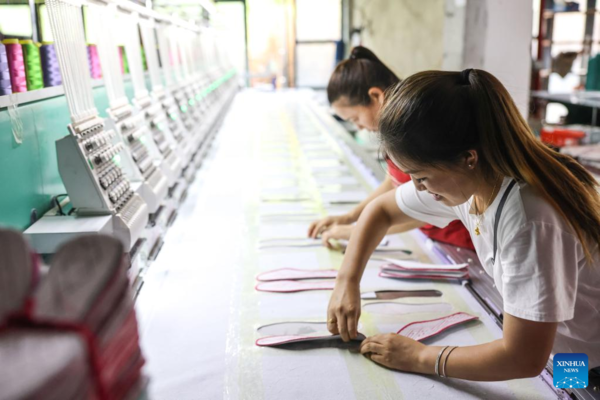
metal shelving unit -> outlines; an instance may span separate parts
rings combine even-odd
[[[575,45],[580,48],[579,52],[581,56],[579,73],[582,84],[585,84],[588,63],[592,52],[593,44],[600,44],[600,37],[594,38],[594,25],[595,19],[600,11],[596,7],[596,0],[586,0],[586,11],[554,11],[554,0],[542,0],[539,21],[539,33],[537,38],[534,37],[532,44],[537,47],[538,51],[537,57],[538,63],[541,67],[537,72],[533,86],[534,90],[548,90],[549,81],[552,65],[552,51],[554,45]],[[581,40],[575,41],[554,41],[555,15],[584,15],[585,19],[582,28],[582,35]]]

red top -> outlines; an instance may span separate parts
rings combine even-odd
[[[423,233],[430,238],[441,242],[451,244],[460,247],[475,250],[469,233],[460,220],[454,220],[446,227],[441,229],[431,225],[426,225],[420,228]],[[393,184],[397,187],[411,180],[410,176],[399,169],[390,159],[386,157],[389,175],[390,174]]]

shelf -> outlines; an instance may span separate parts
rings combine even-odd
[[[541,69],[537,72],[539,72],[541,77],[549,77],[552,72],[551,69],[545,68],[543,69]],[[579,76],[586,76],[587,74],[587,70],[580,70],[576,71],[571,71],[569,72]]]
[[[61,84],[60,86],[50,87],[32,91],[17,93],[9,94],[11,95],[0,96],[0,108],[6,108],[14,104],[16,105],[33,102],[49,98],[60,96],[64,94],[64,90]]]
[[[38,101],[60,96],[64,95],[64,90],[62,85],[49,87],[27,92],[14,93],[9,95],[0,96],[0,109],[6,108],[12,105],[19,105]],[[103,85],[104,83],[102,79],[98,80],[92,80],[92,85],[94,88]]]
[[[562,11],[544,10],[542,11],[544,19],[548,19],[553,18],[554,15],[561,14],[573,14],[588,15],[592,15],[598,12],[600,10],[594,9],[589,9],[591,10],[583,11]]]
[[[596,41],[590,39],[586,40],[576,41],[555,41],[548,39],[543,39],[542,41],[542,45],[545,46],[549,46],[553,44],[560,45],[580,45],[584,46],[587,45],[600,44],[600,41],[596,40]],[[534,38],[535,41],[538,38]]]

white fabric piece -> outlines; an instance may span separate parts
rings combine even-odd
[[[321,193],[321,196],[324,202],[332,204],[358,203],[359,203],[369,196],[368,192],[363,190],[357,191],[351,191],[336,193]]]
[[[307,197],[306,189],[296,186],[289,187],[265,188],[261,190],[261,197],[270,198],[295,196],[296,197]]]
[[[0,399],[5,400],[14,399],[37,398],[41,395],[49,396],[64,395],[69,392],[60,391],[56,384],[67,379],[71,384],[66,386],[65,390],[75,381],[85,381],[89,378],[88,363],[86,352],[86,348],[80,337],[74,333],[57,332],[28,329],[13,330],[3,333],[0,337],[0,358],[5,363],[0,374]]]
[[[259,212],[261,215],[266,214],[274,214],[289,213],[292,215],[295,213],[315,212],[314,203],[292,203],[294,202],[286,203],[266,203],[261,203],[259,208]]]
[[[353,176],[324,176],[326,177],[315,178],[318,185],[334,185],[332,184],[341,185],[350,185],[359,183],[357,179]]]
[[[304,223],[292,223],[283,225],[264,223],[260,225],[259,236],[261,243],[265,243],[268,241],[274,242],[276,241],[280,242],[288,240],[303,240],[308,239],[308,224]]]
[[[261,271],[267,271],[283,267],[290,267],[302,269],[316,269],[320,268],[320,263],[316,253],[312,251],[296,251],[292,253],[288,251],[284,251],[276,254],[272,254],[265,252],[261,252],[258,262]]]
[[[495,213],[502,196],[511,179],[505,177],[499,193],[483,215],[480,227],[481,235],[471,235],[476,251],[487,273],[493,277],[496,286],[503,298],[505,312],[523,319],[547,322],[560,322],[554,344],[553,353],[582,352],[588,354],[591,367],[600,365],[600,272],[600,262],[598,255],[591,267],[585,260],[582,247],[572,229],[549,204],[526,184],[515,185],[507,198],[498,228],[496,261],[492,264]],[[455,207],[450,207],[434,200],[431,194],[417,191],[412,181],[397,188],[396,200],[400,209],[413,218],[441,227],[445,226],[454,219],[460,219],[470,232],[475,231],[476,217],[468,212],[473,199]]]
[[[350,174],[350,170],[347,166],[336,163],[329,163],[313,161],[310,167],[313,173],[316,175],[322,176],[337,173],[338,175],[345,174]]]

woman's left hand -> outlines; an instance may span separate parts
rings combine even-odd
[[[333,249],[332,245],[329,241],[330,239],[339,240],[341,239],[346,240],[350,240],[351,235],[354,227],[354,225],[333,225],[324,231],[321,235],[322,242],[324,246],[328,248]]]
[[[387,334],[380,334],[369,337],[362,342],[360,349],[361,353],[375,362],[384,366],[392,369],[410,372],[427,372],[422,370],[421,359],[422,352],[428,347],[421,343],[412,339],[393,333]]]

